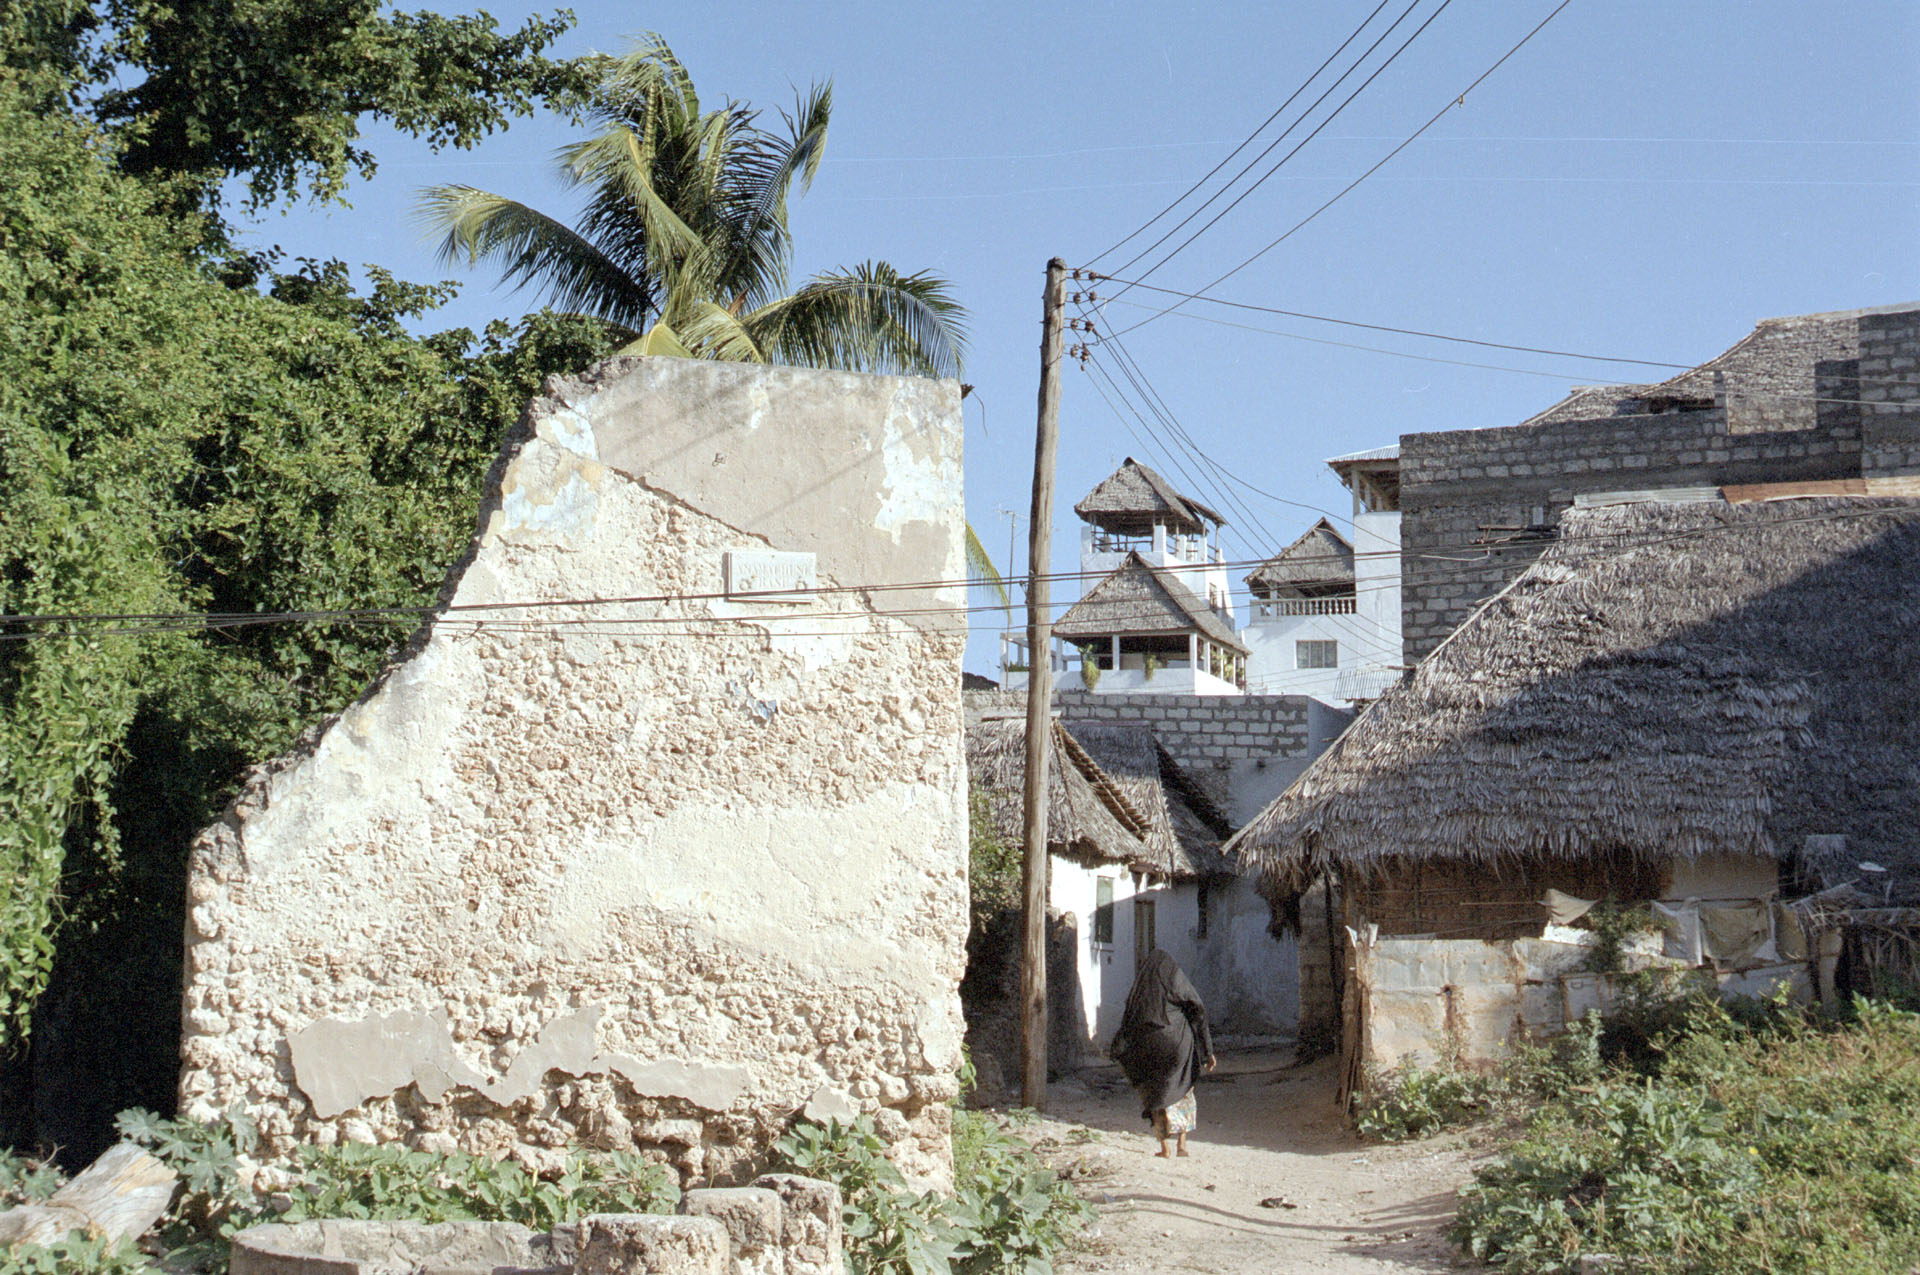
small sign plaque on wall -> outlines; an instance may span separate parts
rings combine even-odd
[[[815,553],[762,550],[727,550],[723,556],[726,595],[731,600],[793,604],[805,603],[811,600],[809,594],[817,585]]]

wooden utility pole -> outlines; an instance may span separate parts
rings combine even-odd
[[[1057,257],[1048,262],[1044,294],[1034,480],[1029,532],[1028,633],[1028,690],[1024,800],[1024,924],[1021,974],[1022,1104],[1040,1112],[1046,1109],[1047,1047],[1046,931],[1049,866],[1047,808],[1052,682],[1049,603],[1050,535],[1060,392],[1059,373],[1062,360],[1066,265]]]

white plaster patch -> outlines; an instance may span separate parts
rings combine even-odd
[[[880,507],[873,525],[900,544],[903,529],[913,523],[941,524],[951,516],[953,496],[960,488],[958,457],[945,456],[912,433],[918,422],[918,415],[901,402],[902,391],[894,392],[885,422],[882,450],[884,473]]]
[[[860,1114],[860,1107],[851,1096],[828,1085],[821,1085],[811,1096],[802,1109],[802,1115],[808,1120],[821,1124],[833,1119],[843,1124],[850,1122]]]
[[[588,531],[593,523],[598,504],[597,491],[575,472],[556,491],[531,493],[525,488],[516,488],[505,492],[495,526],[489,530],[494,534],[523,539],[531,535],[563,542]]]
[[[418,1084],[423,1096],[436,1103],[452,1085],[479,1085],[485,1078],[456,1055],[444,1012],[401,1012],[354,1021],[323,1018],[289,1035],[288,1042],[297,1084],[307,1096],[318,1116],[329,1119],[410,1084]]]
[[[542,415],[536,426],[536,435],[587,459],[599,461],[596,440],[591,425],[583,414],[570,407],[561,407]]]
[[[709,1111],[725,1112],[748,1089],[751,1073],[743,1066],[670,1060],[643,1063],[626,1055],[608,1054],[596,1059],[596,1069],[615,1072],[625,1078],[641,1096],[677,1098]]]

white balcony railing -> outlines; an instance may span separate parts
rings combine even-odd
[[[1316,598],[1254,599],[1254,614],[1256,618],[1267,619],[1282,617],[1344,615],[1355,613],[1357,599],[1350,595]]]

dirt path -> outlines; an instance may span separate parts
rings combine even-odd
[[[1185,1270],[1224,1275],[1329,1272],[1339,1275],[1395,1275],[1475,1269],[1441,1235],[1454,1210],[1455,1194],[1483,1154],[1458,1135],[1398,1146],[1364,1144],[1350,1132],[1334,1104],[1332,1059],[1296,1068],[1287,1049],[1222,1053],[1218,1069],[1199,1086],[1199,1126],[1189,1159],[1161,1160],[1132,1095],[1115,1069],[1094,1070],[1051,1088],[1049,1119],[1021,1130],[1100,1207],[1098,1231],[1085,1250],[1061,1262],[1062,1275]]]

